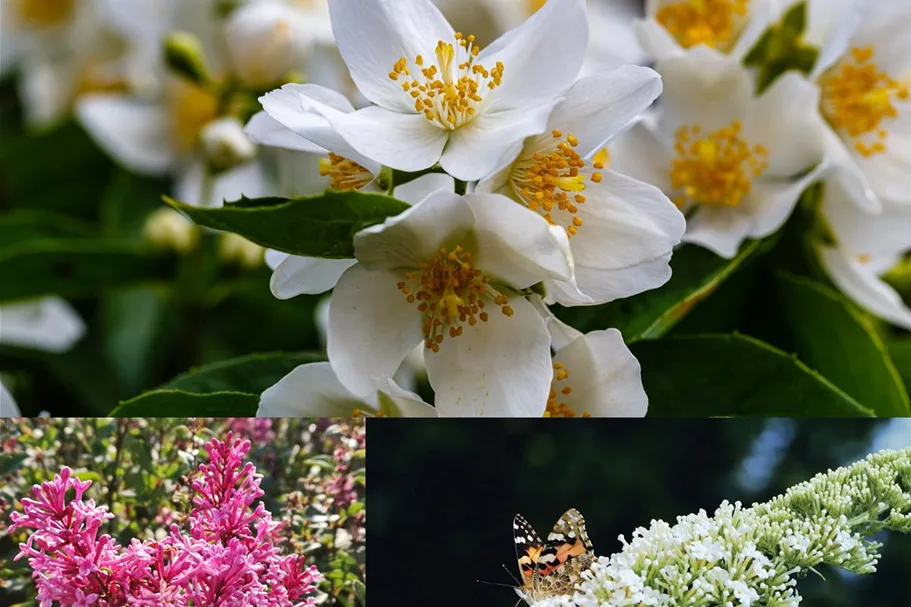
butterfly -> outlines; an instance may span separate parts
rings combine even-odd
[[[574,508],[564,513],[558,520],[544,542],[527,521],[519,513],[515,516],[513,527],[517,558],[523,586],[515,590],[529,604],[554,596],[572,595],[583,571],[589,568],[595,559],[591,541],[587,533],[582,515]]]

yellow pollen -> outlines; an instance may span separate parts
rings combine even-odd
[[[701,44],[725,50],[731,46],[749,15],[749,0],[684,0],[664,6],[657,10],[655,18],[677,41],[682,47],[687,48]]]
[[[681,193],[673,200],[679,207],[691,203],[737,207],[750,192],[753,180],[762,174],[768,166],[768,151],[761,145],[751,146],[740,137],[741,125],[737,120],[730,125],[701,138],[700,126],[682,127],[676,132],[674,148],[678,157],[673,161],[670,175],[673,188]]]
[[[558,384],[566,381],[569,376],[569,371],[560,363],[553,363],[554,374],[544,416],[550,418],[569,418],[576,417],[578,414],[564,402],[559,402],[560,396],[567,396],[573,392],[571,386],[564,384],[561,388]],[[583,413],[582,417],[590,417],[590,413]]]
[[[518,199],[530,209],[538,212],[553,225],[559,225],[553,214],[560,212],[568,214],[561,222],[570,237],[576,233],[583,223],[581,218],[576,215],[579,205],[585,203],[586,199],[581,193],[586,189],[586,180],[599,184],[603,174],[590,171],[589,164],[573,149],[579,145],[578,139],[572,134],[563,135],[562,131],[554,129],[551,133],[553,141],[544,149],[516,162],[510,177],[511,186]],[[591,168],[604,169],[609,158],[606,147],[594,155]]]
[[[43,28],[53,27],[65,22],[71,18],[75,4],[75,0],[16,0],[17,11],[22,20],[34,27]]]
[[[909,101],[909,87],[895,80],[880,70],[873,61],[874,51],[872,47],[852,47],[849,56],[823,76],[821,84],[821,110],[834,128],[854,140],[854,149],[865,158],[886,152],[887,131],[880,126],[883,121],[896,118],[898,113],[895,103]]]
[[[869,264],[872,258],[869,254],[861,254],[857,256],[857,260],[860,264],[864,265]]]
[[[490,69],[474,61],[481,48],[474,43],[474,36],[455,33],[455,44],[439,41],[430,63],[423,55],[417,55],[409,68],[409,61],[403,56],[394,65],[388,76],[391,80],[401,82],[401,87],[414,101],[415,111],[422,114],[431,122],[443,129],[454,130],[468,123],[477,116],[479,106],[483,101],[485,92],[501,86],[504,66],[501,61]]]
[[[330,152],[328,157],[319,159],[320,176],[328,176],[332,179],[329,188],[340,190],[359,190],[372,181],[373,177],[372,173],[356,162]]]
[[[166,100],[171,120],[171,133],[177,149],[183,152],[190,150],[195,144],[199,131],[208,123],[219,116],[219,100],[214,94],[184,79],[175,78],[169,81],[166,90]]]
[[[508,298],[495,290],[489,283],[489,278],[471,264],[471,254],[457,245],[451,252],[441,247],[439,254],[419,266],[419,272],[410,272],[396,285],[410,303],[417,303],[418,310],[424,314],[423,333],[426,347],[434,352],[438,351],[445,335],[454,338],[462,334],[465,322],[474,327],[477,322],[487,322],[490,318],[485,308],[489,302],[501,308],[503,314],[511,318],[515,311],[508,305]]]

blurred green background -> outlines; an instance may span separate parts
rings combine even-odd
[[[911,446],[911,421],[771,420],[590,420],[562,423],[545,420],[448,420],[443,424],[414,419],[391,422],[372,420],[368,426],[371,523],[368,528],[370,595],[376,605],[512,606],[518,598],[510,588],[479,584],[476,580],[515,585],[509,575],[518,576],[512,537],[512,519],[518,511],[545,537],[562,512],[573,506],[582,512],[597,555],[608,555],[622,548],[617,538],[657,518],[669,521],[702,508],[712,512],[721,501],[762,502],[817,473],[852,462],[879,448]],[[908,607],[907,575],[911,570],[911,537],[887,534],[878,573],[863,578],[822,567],[826,582],[811,574],[797,585],[807,607]]]

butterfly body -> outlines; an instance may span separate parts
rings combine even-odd
[[[523,586],[517,589],[518,594],[529,604],[554,596],[573,594],[582,572],[590,567],[595,558],[582,515],[576,509],[570,509],[560,517],[544,542],[527,521],[520,515],[516,514],[513,527],[517,558]]]

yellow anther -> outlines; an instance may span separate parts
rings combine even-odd
[[[362,188],[373,180],[373,175],[364,167],[353,161],[330,152],[328,157],[319,159],[320,176],[327,176],[331,178],[330,188],[341,190],[357,190]]]
[[[556,386],[560,382],[564,382],[569,376],[569,371],[560,363],[553,363],[554,374],[547,402],[545,411],[543,416],[549,418],[572,418],[578,415],[576,411],[571,408],[564,402],[559,402],[559,396],[569,396],[573,391],[571,386],[567,385],[560,387]],[[582,417],[590,417],[589,413],[583,413]]]
[[[69,20],[73,15],[76,0],[14,0],[14,9],[24,22],[39,28],[47,28],[59,25]]]
[[[873,62],[874,52],[873,47],[856,47],[851,49],[849,56],[831,69],[823,76],[821,84],[821,109],[830,124],[842,134],[855,140],[854,147],[859,154],[868,157],[883,153],[887,148],[885,144],[889,132],[881,126],[884,121],[898,118],[897,102],[909,101],[909,87],[892,78]]]
[[[200,130],[219,115],[219,99],[212,92],[183,79],[174,79],[169,81],[165,91],[166,104],[171,120],[171,134],[173,143],[178,150],[185,152],[191,149],[196,143]]]
[[[505,315],[512,316],[514,312],[508,304],[508,298],[495,290],[489,283],[489,278],[473,266],[470,253],[458,246],[451,250],[443,248],[432,259],[420,265],[420,273],[408,272],[396,286],[404,294],[409,303],[418,303],[417,308],[424,316],[422,328],[426,347],[436,353],[446,333],[451,339],[462,335],[465,323],[473,327],[479,322],[488,322],[489,316],[483,309],[489,303],[499,306]]]
[[[431,64],[426,66],[427,61],[421,54],[414,58],[415,73],[413,77],[408,67],[408,60],[404,57],[398,59],[388,77],[396,82],[402,79],[401,88],[415,99],[415,111],[424,115],[427,120],[444,129],[453,130],[470,122],[477,114],[478,105],[484,102],[483,89],[491,90],[501,85],[504,67],[500,61],[491,69],[474,62],[480,49],[475,43],[475,37],[455,33],[455,44],[438,41]]]
[[[588,186],[587,182],[598,183],[602,178],[602,174],[589,172],[591,167],[600,168],[596,163],[599,159],[603,162],[607,156],[607,149],[602,150],[594,156],[595,164],[589,165],[574,149],[579,143],[577,138],[572,134],[563,135],[562,131],[555,129],[551,132],[553,141],[539,151],[516,162],[510,176],[511,187],[517,198],[530,209],[538,212],[550,223],[557,224],[553,214],[563,212],[564,216],[558,218],[570,236],[575,235],[583,220],[574,216],[578,211],[577,204],[585,203],[586,197],[581,194]]]
[[[753,180],[761,175],[767,167],[767,150],[761,145],[751,146],[740,137],[741,125],[736,120],[730,126],[722,128],[701,138],[699,126],[681,127],[676,134],[674,147],[677,157],[673,161],[670,173],[673,188],[681,192],[674,201],[678,206],[693,203],[737,207],[750,192]]]
[[[655,13],[655,19],[685,48],[704,44],[710,47],[726,50],[732,46],[749,16],[749,0],[683,0],[662,7]]]

